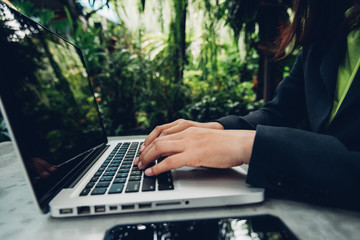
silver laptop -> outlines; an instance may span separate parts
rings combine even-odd
[[[87,75],[80,50],[67,41],[12,9],[0,1],[0,49],[1,109],[11,136],[36,202],[43,213],[50,212],[53,217],[66,217],[175,209],[246,204],[261,202],[264,198],[264,189],[254,188],[245,184],[246,172],[241,167],[223,170],[204,168],[183,168],[162,174],[156,177],[146,177],[141,170],[132,165],[134,158],[139,155],[138,150],[144,139],[108,142],[97,105],[97,101]]]

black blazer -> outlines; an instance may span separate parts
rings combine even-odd
[[[319,47],[313,46],[303,50],[299,55],[289,75],[279,85],[272,100],[259,110],[244,117],[234,116],[228,116],[217,120],[227,129],[256,129],[256,135],[247,178],[247,183],[290,196],[306,200],[332,204],[360,209],[360,73],[358,72],[337,114],[329,126],[326,125],[332,109],[339,63],[344,54],[346,45],[346,37],[338,35],[323,52]],[[297,128],[302,125],[302,130]]]

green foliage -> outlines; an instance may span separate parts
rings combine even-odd
[[[90,80],[93,85],[97,101],[104,120],[104,124],[108,134],[113,135],[123,134],[130,129],[150,129],[158,125],[180,118],[186,118],[197,121],[209,121],[228,114],[234,114],[243,115],[260,107],[263,102],[255,102],[256,97],[251,88],[253,78],[257,75],[258,63],[258,56],[249,42],[258,39],[255,30],[256,7],[259,1],[242,1],[230,0],[220,1],[198,0],[169,0],[171,8],[171,20],[166,35],[162,10],[165,0],[161,0],[158,6],[161,14],[157,18],[161,25],[162,33],[149,35],[141,26],[136,32],[131,32],[122,24],[107,23],[108,27],[103,27],[98,23],[93,24],[81,22],[70,17],[69,10],[65,9],[68,18],[66,22],[70,33],[65,36],[82,49]],[[202,27],[203,31],[198,39],[194,39],[185,25],[188,5],[193,2],[203,15]],[[48,20],[46,16],[54,16],[47,10],[34,9],[27,1],[18,1],[26,13],[39,19],[46,25],[55,30],[58,23]],[[224,24],[232,28],[236,41],[225,41],[220,30],[224,28]],[[246,31],[245,39],[247,43],[246,54],[241,54],[238,42],[241,31]],[[147,10],[145,1],[138,1],[139,11],[142,15]],[[195,42],[199,43],[200,55],[193,54],[190,49]],[[124,11],[125,6],[123,1],[108,1]]]
[[[262,106],[263,102],[261,101],[256,101],[256,95],[252,89],[252,82],[250,81],[256,73],[258,67],[256,59],[257,59],[256,55],[251,57],[243,64],[240,62],[238,53],[236,51],[232,51],[218,60],[216,74],[219,82],[212,87],[208,82],[200,80],[201,73],[194,71],[189,71],[186,75],[185,81],[193,90],[194,102],[186,106],[181,112],[184,118],[193,119],[205,122],[213,120],[229,114],[244,115]]]
[[[35,8],[33,4],[29,1],[19,0],[15,1],[13,3],[17,8],[20,11],[24,14],[31,17],[36,21],[37,21],[42,24],[47,26],[55,16],[54,12],[50,10],[42,9]]]
[[[16,0],[12,2],[20,12],[38,22],[44,26],[49,28],[54,31],[59,33],[66,32],[69,26],[67,21],[63,20],[53,21],[55,17],[55,15],[54,11],[48,10],[48,9],[36,8],[32,2],[31,1],[21,0]]]
[[[255,101],[256,96],[251,88],[252,84],[249,82],[244,82],[237,85],[231,86],[232,84],[224,88],[219,91],[215,91],[210,95],[205,95],[199,102],[193,103],[189,105],[182,111],[183,117],[190,119],[195,119],[199,121],[205,122],[212,121],[223,116],[230,115],[244,115],[250,112],[259,108],[263,105],[263,101]]]
[[[251,38],[251,34],[255,32],[255,27],[258,11],[260,0],[226,0],[220,7],[218,17],[223,18],[226,13],[226,24],[229,24],[233,30],[235,35],[235,38],[238,39],[241,31],[245,26],[245,30],[246,36],[245,41],[247,41]]]
[[[143,69],[148,69],[149,75],[148,81],[143,83],[144,89],[142,96],[142,101],[140,105],[141,112],[145,112],[148,119],[149,126],[152,127],[181,117],[178,112],[190,101],[190,89],[185,85],[176,81],[174,74],[175,69],[174,69],[172,64],[174,60],[173,52],[170,45],[164,35],[158,35],[156,36],[150,36],[144,41],[143,48],[146,60],[144,59]]]
[[[104,117],[104,125],[109,135],[117,135],[126,130],[137,128],[137,113],[139,109],[138,105],[141,101],[141,96],[143,92],[143,81],[149,78],[148,66],[144,61],[134,42],[126,42],[131,37],[123,27],[116,25],[111,25],[108,31],[95,26],[84,28],[76,28],[72,37],[75,43],[82,49],[89,74],[90,79],[93,85],[99,106],[100,110]],[[118,40],[115,36],[117,34],[122,35],[122,40]]]
[[[141,111],[146,113],[150,127],[167,122],[175,120],[182,116],[180,112],[190,101],[191,97],[190,94],[191,92],[187,85],[183,85],[183,76],[185,64],[187,61],[186,51],[185,32],[186,10],[188,4],[187,0],[172,1],[173,13],[169,27],[169,32],[168,36],[161,35],[145,37],[143,47],[145,51],[146,55],[150,56],[151,64],[148,64],[150,70],[154,73],[146,83],[146,88],[143,94],[143,100],[140,106]]]

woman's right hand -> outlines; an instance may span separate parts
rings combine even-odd
[[[185,130],[190,127],[197,127],[222,130],[225,128],[218,122],[214,122],[202,123],[188,120],[180,119],[179,119],[175,121],[170,123],[158,126],[149,134],[140,150],[140,153],[144,151],[146,146],[149,146],[156,138],[160,136],[164,136],[173,134],[178,133]]]

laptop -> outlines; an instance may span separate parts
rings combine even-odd
[[[97,99],[88,76],[80,49],[69,42],[6,5],[0,0],[0,84],[1,110],[9,131],[15,149],[22,164],[25,175],[39,209],[44,213],[49,213],[54,217],[67,217],[163,210],[247,204],[264,201],[264,189],[252,187],[245,183],[246,171],[239,167],[228,169],[194,168],[186,167],[162,174],[156,177],[148,177],[140,170],[132,164],[144,139],[135,137],[127,141],[109,141],[106,135],[97,103]]]

